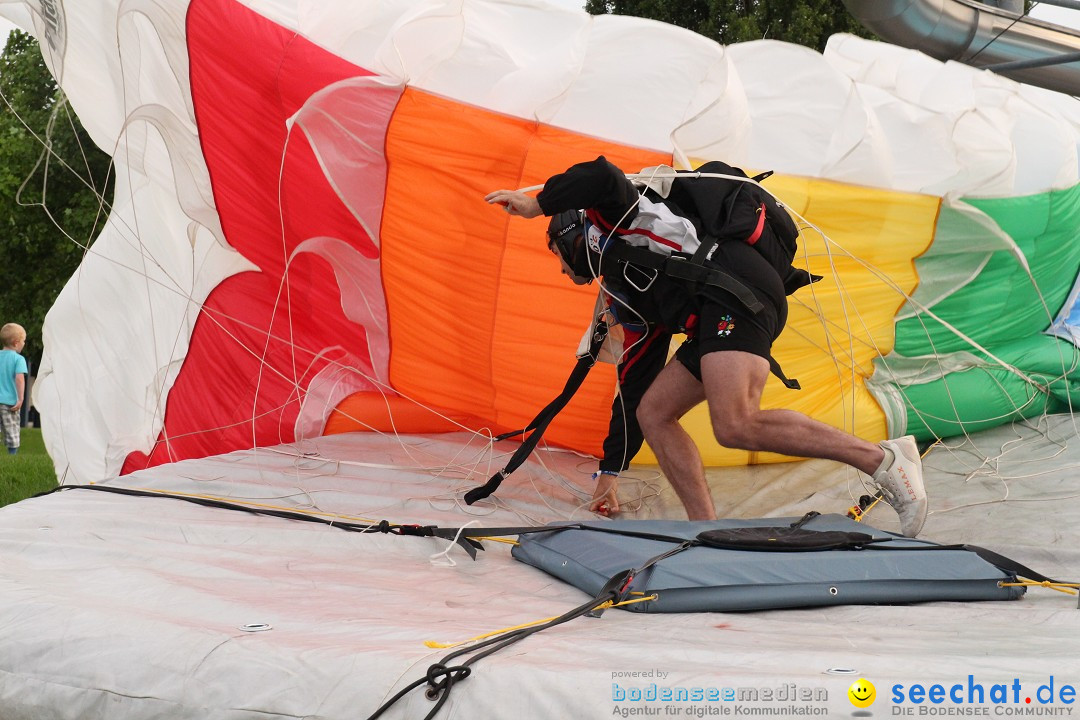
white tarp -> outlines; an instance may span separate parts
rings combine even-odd
[[[508,545],[490,542],[475,562],[443,540],[350,533],[328,526],[205,507],[166,498],[138,498],[87,490],[69,490],[0,509],[0,717],[4,720],[363,718],[451,650],[426,648],[425,641],[461,641],[487,632],[557,615],[589,599],[584,594],[510,558]],[[476,664],[473,675],[456,686],[439,718],[606,718],[630,709],[654,708],[659,716],[702,717],[738,707],[781,717],[820,710],[820,716],[847,717],[856,710],[845,693],[858,676],[877,686],[876,718],[930,706],[891,702],[893,685],[978,685],[1013,684],[1032,695],[1044,684],[1080,686],[1080,614],[1075,596],[1035,588],[1019,601],[826,608],[739,614],[650,615],[612,610],[544,631]],[[579,518],[585,462],[575,456],[546,451],[503,484],[495,504],[468,508],[454,500],[483,477],[462,478],[454,473],[466,436],[394,439],[366,433],[179,463],[108,481],[108,485],[231,498],[271,506],[404,523],[515,525]],[[1080,444],[1070,417],[1053,417],[1037,428],[1003,427],[963,444],[936,448],[925,463],[932,508],[923,536],[936,541],[986,546],[1060,580],[1080,577]],[[843,511],[863,490],[853,475],[828,462],[717,470],[711,486],[723,514],[733,517],[795,516],[808,510]],[[647,692],[652,684],[662,689],[770,690],[773,700],[619,701],[619,692]],[[643,505],[631,518],[673,517],[678,503],[666,484],[653,496],[647,471],[640,470]],[[433,706],[418,689],[383,717],[422,718]],[[1013,709],[1070,711],[1058,695],[1055,704],[982,704],[992,716]],[[871,511],[867,520],[883,529],[896,529],[895,515],[885,506]],[[805,690],[825,700],[786,702],[774,699]]]

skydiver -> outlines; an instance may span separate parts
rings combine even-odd
[[[503,206],[509,214],[526,218],[549,216],[548,246],[559,258],[564,272],[580,285],[603,273],[603,287],[615,306],[639,322],[632,331],[641,335],[620,364],[621,396],[616,398],[604,456],[590,510],[618,512],[617,476],[640,446],[643,434],[691,520],[715,520],[717,516],[698,446],[677,421],[691,409],[705,400],[716,442],[730,448],[844,462],[868,475],[899,516],[903,535],[914,538],[923,528],[928,507],[918,449],[912,435],[875,444],[792,410],[760,408],[761,396],[771,369],[777,370],[770,348],[787,320],[785,281],[757,249],[742,241],[720,241],[705,264],[752,294],[751,298],[737,292],[687,292],[685,282],[626,263],[619,274],[600,271],[597,251],[611,247],[611,239],[669,257],[674,252],[691,256],[701,245],[694,223],[641,193],[620,169],[601,156],[550,177],[535,197],[518,190],[497,190],[484,197],[487,202]],[[688,338],[665,366],[662,358],[672,331],[686,332]],[[629,275],[641,272],[640,283]]]

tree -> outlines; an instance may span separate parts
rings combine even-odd
[[[765,38],[785,41],[823,50],[828,39],[833,34],[843,32],[869,37],[874,36],[862,28],[839,0],[587,0],[585,10],[592,14],[614,14],[638,16],[661,21],[689,29],[723,44],[729,44]]]
[[[112,192],[111,159],[93,144],[45,65],[37,42],[31,35],[17,30],[11,32],[0,59],[0,256],[0,322],[19,322],[29,333],[25,353],[35,369],[42,353],[41,328],[44,317],[104,222]]]

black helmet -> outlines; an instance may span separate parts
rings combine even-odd
[[[570,210],[558,213],[551,218],[548,228],[548,246],[550,250],[560,256],[570,277],[577,284],[585,284],[592,281],[599,269],[598,257],[594,257],[590,265],[589,251],[585,236],[585,228],[584,213],[579,210]]]

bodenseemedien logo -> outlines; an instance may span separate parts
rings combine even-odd
[[[669,677],[670,673],[657,670],[639,671],[613,671],[611,685],[612,715],[627,718],[635,716],[652,716],[690,718],[704,718],[716,716],[783,718],[827,717],[829,713],[829,692],[827,688],[786,683],[776,686],[737,686],[682,684]],[[659,682],[627,682],[627,678],[656,678]]]

